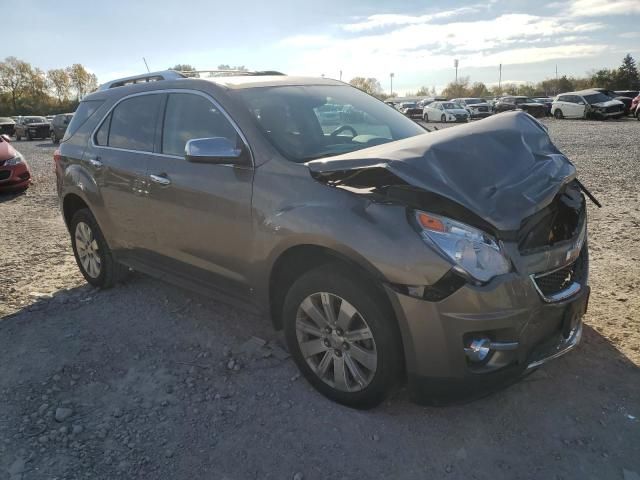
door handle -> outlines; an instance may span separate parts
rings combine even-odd
[[[89,162],[94,168],[99,169],[103,166],[103,164],[99,156],[94,156],[96,157],[89,157]]]
[[[164,186],[167,186],[171,184],[171,180],[164,174],[158,175],[153,174],[149,175],[150,179],[154,182]]]

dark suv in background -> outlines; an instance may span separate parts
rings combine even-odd
[[[276,329],[283,329],[289,350],[306,379],[327,397],[350,406],[370,407],[380,402],[396,384],[406,379],[415,399],[438,402],[485,393],[572,349],[579,342],[589,293],[586,206],[573,164],[554,147],[543,125],[522,112],[507,113],[459,127],[431,132],[366,93],[336,80],[247,73],[192,79],[172,70],[112,81],[82,100],[54,157],[62,211],[78,266],[89,284],[105,288],[122,279],[129,267],[234,304],[270,319]],[[343,112],[339,125],[327,111]]]
[[[51,121],[50,132],[51,139],[54,144],[58,144],[63,137],[70,122],[73,115],[72,113],[68,113],[62,114],[55,115]]]
[[[15,128],[15,132],[16,140],[20,141],[23,137],[29,140],[36,138],[44,139],[49,137],[50,133],[50,125],[45,117],[37,116],[21,116],[16,123]]]

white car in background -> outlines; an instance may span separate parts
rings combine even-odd
[[[432,121],[447,122],[468,122],[470,118],[470,114],[468,110],[456,103],[448,101],[436,101],[438,102],[433,102],[423,108],[422,118],[426,122]]]
[[[564,93],[557,96],[552,104],[551,113],[556,119],[569,118],[592,118],[596,119],[621,118],[624,114],[625,106],[623,102],[614,99],[600,92],[593,90],[583,90],[581,91]]]
[[[481,118],[485,118],[492,115],[491,109],[488,103],[484,99],[480,98],[459,98],[451,100],[451,102],[456,103],[466,108],[469,112],[472,119]]]

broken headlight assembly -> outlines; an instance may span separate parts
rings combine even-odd
[[[7,166],[14,166],[19,164],[24,163],[24,161],[23,156],[19,153],[16,152],[16,156],[13,157],[7,160],[4,165]]]
[[[509,272],[512,267],[495,238],[483,231],[449,218],[421,211],[414,211],[417,226],[423,239],[427,244],[432,246],[454,264],[454,269],[466,277],[470,277],[477,283],[486,283],[494,277]]]

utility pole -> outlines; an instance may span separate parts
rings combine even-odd
[[[502,68],[502,64],[499,64],[499,84],[498,93],[501,94],[501,84]]]
[[[340,70],[339,73],[339,80],[342,81],[342,70]]]
[[[454,59],[455,77],[455,82],[457,85],[458,81],[458,71],[459,61],[458,59]]]
[[[390,73],[390,96],[393,97],[393,83],[394,73]]]
[[[555,70],[555,76],[556,80],[555,85],[555,92],[556,96],[559,92],[558,77],[558,68],[556,63]]]

